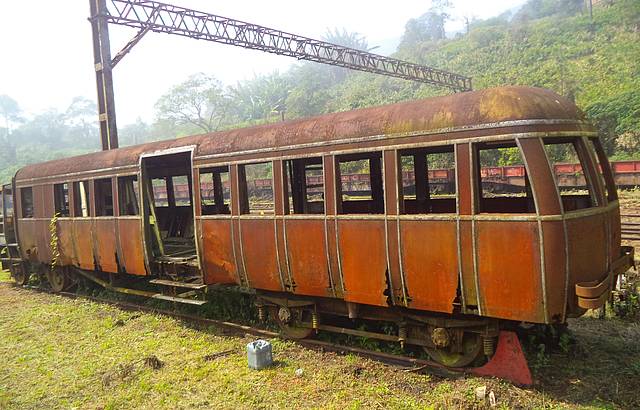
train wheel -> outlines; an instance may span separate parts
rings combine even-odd
[[[14,279],[17,285],[22,286],[26,285],[28,282],[30,277],[30,273],[28,272],[23,264],[16,264],[11,267],[11,272]]]
[[[301,308],[292,308],[277,306],[270,306],[269,309],[270,315],[279,327],[282,335],[291,339],[303,339],[308,337],[313,333],[313,329],[311,327],[311,313]],[[305,327],[305,320],[307,324]]]
[[[68,277],[64,271],[62,267],[53,267],[47,271],[47,278],[53,292],[57,293],[62,291],[69,286],[69,281]]]
[[[442,347],[423,347],[427,354],[436,362],[449,367],[466,367],[482,354],[482,340],[479,334],[469,332],[465,332],[461,334],[462,341],[457,349],[453,348],[454,343],[447,343],[447,345]],[[446,330],[442,328],[434,330],[436,336],[432,336],[432,339],[439,337],[441,338],[446,337]]]

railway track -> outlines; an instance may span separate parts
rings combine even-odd
[[[623,240],[632,241],[640,241],[640,214],[621,214],[621,236]]]
[[[338,354],[353,354],[374,360],[381,363],[399,368],[401,371],[427,373],[442,377],[452,378],[474,374],[472,369],[451,368],[432,361],[349,346],[313,339],[304,339],[302,340],[292,340],[300,345],[315,350],[325,352],[334,352]],[[164,309],[154,308],[133,303],[96,297],[69,292],[53,292],[48,289],[35,286],[24,286],[23,288],[43,293],[74,299],[81,299],[110,305],[125,310],[159,314],[177,319],[206,328],[212,326],[237,335],[249,335],[268,338],[283,338],[279,333],[259,328],[226,321],[200,317]]]

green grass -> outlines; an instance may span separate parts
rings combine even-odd
[[[311,351],[290,342],[273,340],[276,366],[268,370],[252,371],[247,368],[244,347],[253,337],[230,336],[215,328],[197,329],[177,320],[157,315],[123,311],[113,307],[80,300],[73,300],[16,288],[0,283],[0,409],[61,408],[99,408],[103,409],[136,408],[462,408],[481,408],[488,405],[475,399],[474,388],[485,385],[496,394],[499,408],[563,408],[640,407],[637,393],[640,389],[639,325],[615,320],[579,319],[570,324],[577,336],[578,347],[567,354],[552,353],[535,374],[536,387],[528,391],[497,380],[477,378],[444,379],[434,376],[409,373],[355,356]],[[144,359],[154,355],[164,363],[164,367],[155,370],[145,364]],[[231,349],[235,353],[210,361],[205,360],[204,356]],[[303,376],[295,376],[296,369],[303,369]]]

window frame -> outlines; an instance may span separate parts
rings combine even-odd
[[[73,196],[73,218],[88,218],[92,217],[91,205],[90,180],[82,180],[78,181],[74,181],[72,184]],[[82,208],[82,203],[80,189],[81,184],[84,186],[87,215],[83,215]]]
[[[399,178],[398,179],[398,202],[399,206],[398,215],[456,215],[458,212],[458,207],[459,195],[457,183],[457,162],[455,144],[444,144],[435,146],[419,147],[398,150],[396,154],[397,158]],[[429,155],[437,155],[439,154],[451,154],[453,162],[452,167],[446,169],[448,176],[452,178],[452,183],[453,193],[446,194],[454,198],[434,198],[435,193],[431,189],[432,182],[429,176],[429,172],[443,169],[429,167]],[[419,205],[418,192],[418,176],[416,170],[417,169],[415,159],[418,155],[424,157],[424,178],[425,186],[424,186],[426,197],[424,206],[428,208],[419,212],[407,212],[406,201],[415,201]],[[415,199],[405,199],[404,172],[402,157],[413,157],[413,164],[412,169],[408,172],[413,172],[413,181],[416,188]],[[432,201],[441,201],[453,199],[453,210],[439,211],[433,209]],[[453,175],[449,175],[449,171],[453,171]]]
[[[140,186],[138,182],[138,174],[132,175],[118,176],[117,179],[118,201],[118,216],[120,217],[141,216],[140,207]],[[131,187],[134,198],[135,210],[133,214],[128,211],[128,204],[126,201],[130,193],[126,190],[129,183],[131,183]],[[137,185],[137,191],[135,190]]]
[[[167,176],[167,188],[172,190],[173,206],[175,208],[189,208],[193,207],[193,196],[191,175],[187,174],[180,174],[174,175]],[[185,198],[176,196],[176,186],[184,186],[187,185],[188,199],[188,203],[186,204],[177,202],[185,200]],[[182,178],[186,179],[186,183],[182,184],[176,184],[176,178],[182,179]]]
[[[154,208],[169,208],[171,204],[170,197],[169,188],[169,183],[166,176],[160,177],[154,177],[150,178],[149,183],[150,181],[150,186],[153,196],[153,204]],[[161,201],[164,201],[159,205],[159,199],[156,195],[154,184],[154,181],[160,181],[164,184],[164,188],[166,196],[167,197]],[[163,203],[166,201],[166,204]]]
[[[231,211],[233,198],[231,190],[231,171],[229,165],[219,165],[211,167],[201,168],[198,171],[198,175],[200,198],[200,216],[225,215],[231,215]],[[211,179],[213,196],[213,204],[209,205],[205,205],[205,197],[203,189],[203,175],[211,175]],[[226,180],[229,185],[228,190],[229,196],[228,201],[225,197],[224,181],[222,179],[222,174],[227,174]],[[216,199],[222,199],[222,203],[220,205]],[[217,174],[219,178],[215,178]]]
[[[472,169],[474,184],[473,194],[474,210],[474,215],[517,215],[530,216],[538,214],[538,206],[533,189],[524,151],[515,138],[514,139],[500,140],[473,143],[471,146],[473,157]],[[484,196],[481,157],[481,151],[504,149],[510,148],[516,148],[519,154],[522,164],[518,165],[498,165],[489,167],[498,167],[502,168],[512,166],[522,167],[524,171],[524,186],[523,186],[526,209],[517,212],[511,211],[500,212],[486,209],[487,204],[484,201],[492,198]],[[512,201],[519,196],[506,196],[502,198],[505,201]]]
[[[239,206],[238,210],[240,215],[245,215],[271,217],[276,216],[275,195],[276,195],[275,188],[274,173],[275,165],[273,160],[267,160],[269,161],[252,162],[250,163],[238,164],[237,171],[239,194],[238,202]],[[262,165],[263,164],[268,164],[271,168],[271,182],[272,208],[268,210],[263,210],[257,209],[253,211],[258,213],[252,213],[251,204],[249,198],[249,191],[246,168],[250,166]]]
[[[558,198],[561,204],[564,214],[569,213],[582,211],[601,207],[606,196],[606,193],[600,191],[596,186],[597,182],[593,179],[598,177],[596,168],[597,164],[594,164],[590,155],[589,146],[586,145],[582,137],[567,137],[565,138],[543,138],[542,142],[556,188],[559,196]],[[585,180],[586,188],[588,195],[565,194],[563,195],[561,187],[559,183],[555,169],[556,163],[552,162],[546,147],[549,145],[560,145],[562,144],[570,144],[572,145]],[[590,205],[585,207],[578,207],[575,209],[567,210],[565,201],[562,199],[569,197],[580,197],[583,196],[589,196]],[[607,189],[603,185],[602,189]]]
[[[586,145],[593,155],[593,159],[595,160],[594,166],[600,168],[600,173],[596,167],[596,172],[601,176],[606,201],[611,202],[618,200],[618,192],[615,183],[615,179],[611,165],[611,164],[598,137],[587,137],[590,143]]]
[[[59,183],[53,184],[53,194],[54,210],[54,214],[59,214],[59,217],[71,217],[71,194],[68,181],[67,182]]]
[[[377,150],[375,151],[370,151],[335,155],[335,198],[337,206],[336,215],[385,215],[386,211],[386,202],[384,180],[383,150]],[[344,197],[341,165],[344,163],[360,161],[362,160],[368,161],[368,167],[370,199],[362,200],[345,200]],[[363,203],[365,201],[369,203],[365,205],[371,209],[354,210],[344,211],[345,204],[350,205],[359,202]]]
[[[285,180],[283,185],[284,189],[284,215],[326,215],[327,204],[324,160],[322,156],[307,158],[293,158],[282,161],[283,173]],[[316,188],[308,183],[307,176],[307,172],[311,170],[309,166],[320,166],[321,178],[322,200],[309,200],[309,188]],[[301,175],[303,179],[303,184],[299,179]],[[320,207],[321,204],[321,209],[313,209],[313,207]],[[294,193],[298,189],[301,191]]]
[[[94,195],[95,217],[102,217],[113,218],[115,215],[115,200],[113,186],[113,177],[108,177],[106,178],[98,178],[93,180],[94,188]],[[106,202],[103,204],[99,202],[102,195],[106,194],[106,189],[103,193],[101,185],[100,184],[107,181],[109,182],[111,201],[111,210],[110,215],[107,211],[107,204]]]
[[[33,187],[19,187],[20,193],[20,218],[29,219],[35,218],[35,204],[34,200]],[[30,213],[25,213],[25,203],[28,201],[25,201],[25,193],[29,192],[30,199],[29,201],[31,206]]]

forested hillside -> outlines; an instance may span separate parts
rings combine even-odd
[[[408,21],[396,57],[472,76],[475,89],[504,85],[529,85],[549,88],[575,101],[590,116],[600,129],[608,153],[616,159],[640,158],[640,0],[601,1],[594,9],[592,19],[582,0],[530,0],[520,9],[488,20],[467,22],[465,33],[445,34],[445,23],[450,17],[451,7],[447,0],[436,0],[424,14]],[[282,73],[277,72],[227,86],[217,81],[214,73],[196,74],[170,89],[156,104],[156,119],[150,124],[141,121],[128,125],[120,125],[121,146],[261,123],[426,97],[445,92],[425,85],[311,63],[301,63]],[[22,165],[99,149],[95,103],[79,97],[66,111],[48,111],[25,119],[18,102],[6,95],[0,95],[0,178],[4,183]],[[342,30],[329,30],[324,37],[328,41],[362,49],[373,48],[362,36]]]

